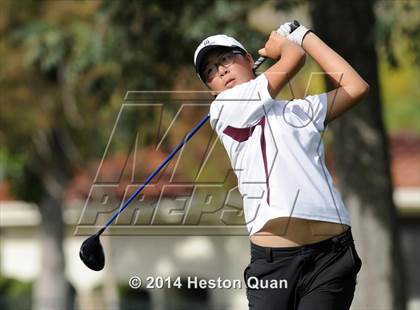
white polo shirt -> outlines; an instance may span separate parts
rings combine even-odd
[[[255,79],[221,92],[212,103],[210,109],[210,124],[217,133],[227,152],[238,180],[238,188],[243,198],[243,205],[246,223],[250,236],[260,230],[268,220],[279,217],[289,217],[323,221],[350,225],[349,214],[338,191],[334,188],[333,181],[324,163],[324,148],[321,134],[324,129],[324,122],[327,110],[327,97],[325,93],[291,101],[273,100],[269,94],[267,77],[263,74]]]

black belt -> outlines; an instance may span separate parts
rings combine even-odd
[[[310,244],[303,245],[299,246],[289,247],[265,247],[261,246],[251,243],[251,256],[256,259],[261,258],[265,258],[270,261],[277,257],[283,257],[291,255],[296,254],[314,251],[338,251],[344,247],[348,246],[354,242],[352,236],[351,227],[344,232],[340,234],[322,241]]]

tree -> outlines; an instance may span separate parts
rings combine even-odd
[[[337,174],[339,186],[345,202],[351,213],[356,241],[363,260],[363,268],[359,276],[359,287],[354,307],[360,307],[372,309],[404,309],[405,303],[396,209],[393,203],[388,144],[382,117],[379,79],[375,46],[374,26],[376,22],[373,7],[376,1],[324,1],[318,0],[309,2],[314,31],[350,63],[370,85],[370,93],[365,100],[329,127],[333,133],[333,144],[334,164]]]

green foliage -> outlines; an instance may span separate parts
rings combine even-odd
[[[376,35],[376,40],[378,48],[379,72],[380,88],[384,106],[384,121],[389,132],[411,132],[416,134],[420,134],[420,108],[418,104],[418,100],[420,93],[418,86],[420,82],[420,21],[419,17],[420,7],[420,2],[403,0],[405,1],[378,1],[376,11],[377,16]]]
[[[0,276],[0,308],[4,310],[21,309],[19,310],[31,309],[32,283],[28,282],[24,282],[11,278]]]
[[[11,175],[15,175],[20,173],[25,159],[23,155],[19,155],[11,156],[11,154],[7,153],[7,150],[0,148],[0,179],[5,178],[6,178]]]
[[[7,150],[0,147],[0,180],[7,179],[11,182],[11,189],[15,196],[23,200],[32,201],[39,201],[42,193],[41,183],[38,176],[32,171],[28,171],[31,165],[27,165],[27,160],[28,160],[24,154],[11,154],[7,152]],[[25,185],[30,184],[30,187]]]
[[[277,10],[281,10],[288,11],[300,5],[304,4],[308,2],[308,0],[277,0],[275,3],[275,7]]]
[[[389,64],[393,68],[397,68],[399,64],[397,55],[400,49],[404,49],[406,55],[408,55],[417,66],[420,65],[420,20],[419,16],[420,8],[420,2],[415,0],[409,0],[389,1],[383,0],[376,3],[376,9],[377,21],[375,28],[376,41],[377,45],[383,52]]]
[[[24,1],[20,2],[9,0],[0,3],[0,88],[3,102],[0,106],[0,145],[12,157],[25,154],[20,161],[20,172],[8,173],[21,198],[38,201],[42,195],[42,182],[44,174],[55,176],[64,175],[70,178],[75,169],[83,169],[87,162],[101,157],[125,91],[130,90],[170,90],[181,78],[179,73],[187,68],[193,74],[192,60],[194,51],[199,42],[207,36],[217,33],[228,33],[247,43],[248,50],[253,51],[262,44],[264,35],[255,32],[247,26],[246,19],[251,9],[259,1],[228,1],[224,0],[206,1],[127,1]],[[159,110],[151,109],[139,114],[133,114],[124,121],[123,136],[119,144],[120,151],[126,153],[128,144],[136,129],[147,135],[143,143],[150,144],[155,139],[154,125],[159,115]]]
[[[177,77],[177,71],[184,66],[192,66],[193,54],[196,47],[205,37],[217,33],[227,33],[237,37],[245,42],[249,42],[251,51],[262,44],[262,35],[248,28],[245,21],[250,9],[258,2],[254,1],[197,1],[193,4],[189,1],[139,1],[135,2],[125,0],[119,1],[117,6],[113,0],[107,0],[101,8],[103,14],[109,16],[110,24],[113,29],[118,29],[122,36],[118,51],[123,51],[119,62],[126,65],[122,74],[128,89],[168,89]]]
[[[399,61],[398,67],[392,67],[386,60],[384,55],[380,54],[379,74],[381,86],[381,90],[384,106],[384,118],[386,126],[389,132],[410,132],[416,134],[420,134],[420,108],[418,100],[420,93],[418,86],[420,82],[419,69],[417,66],[413,66],[406,58],[398,54],[396,56]]]
[[[20,41],[24,41],[26,44],[26,48],[27,52],[25,56],[25,62],[27,66],[35,65],[35,64],[39,65],[41,71],[47,71],[59,65],[65,57],[66,49],[65,38],[62,32],[52,25],[41,21],[36,21],[20,29],[15,32],[15,40]]]

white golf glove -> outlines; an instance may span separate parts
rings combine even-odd
[[[311,30],[302,25],[298,26],[300,27],[295,28],[292,22],[287,22],[283,24],[277,29],[277,33],[278,33],[283,36],[295,43],[301,46],[302,46],[303,40],[306,34],[311,31]]]

